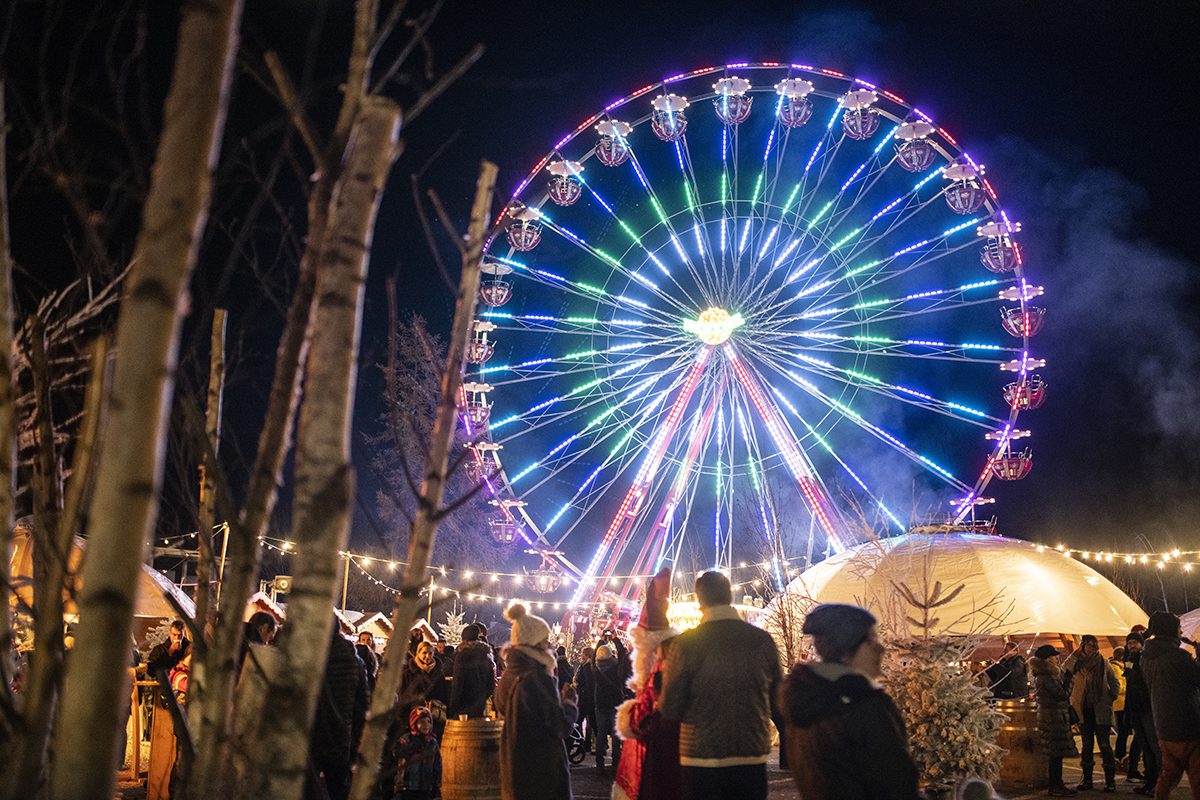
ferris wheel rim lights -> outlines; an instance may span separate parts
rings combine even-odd
[[[661,221],[658,227],[669,235],[662,246],[672,246],[684,262],[688,261],[682,243],[672,227],[672,220],[686,220],[686,211],[700,209],[699,199],[688,192],[686,209],[667,214],[657,199],[638,159],[637,152],[627,140],[642,123],[649,122],[655,136],[673,148],[683,171],[688,120],[682,112],[695,107],[697,100],[713,98],[717,116],[726,126],[725,141],[749,114],[749,101],[753,94],[773,91],[779,101],[772,104],[780,130],[800,126],[812,112],[809,95],[835,100],[837,106],[825,129],[830,132],[840,116],[846,138],[863,139],[872,137],[884,118],[897,123],[875,148],[871,157],[877,157],[888,140],[895,140],[896,162],[908,172],[923,172],[940,153],[949,163],[920,180],[918,188],[939,175],[949,184],[944,191],[946,202],[955,213],[972,214],[987,202],[988,212],[983,221],[973,219],[944,231],[942,238],[975,224],[978,235],[989,239],[979,259],[990,270],[1002,273],[1015,272],[1017,277],[963,284],[959,289],[943,289],[909,292],[897,299],[857,303],[846,307],[860,312],[872,306],[887,306],[913,299],[955,295],[982,286],[999,286],[996,297],[1020,304],[1012,315],[1005,315],[1007,333],[1024,340],[1025,348],[1008,348],[980,343],[958,343],[922,338],[902,339],[874,336],[856,336],[814,337],[833,344],[852,342],[859,346],[872,345],[895,347],[919,346],[945,349],[972,350],[1014,350],[1021,357],[1006,361],[990,361],[1001,369],[1016,372],[1019,380],[1005,388],[1005,400],[1010,395],[1009,387],[1016,387],[1010,407],[1008,425],[997,438],[998,444],[976,483],[976,487],[961,499],[962,514],[982,500],[977,491],[987,483],[989,474],[1001,459],[1026,459],[1022,469],[1028,472],[1028,453],[1009,455],[1008,444],[1023,433],[1012,426],[1018,411],[1038,407],[1021,401],[1022,390],[1035,384],[1030,372],[1045,365],[1045,360],[1030,357],[1027,349],[1029,337],[1037,333],[1034,317],[1040,318],[1045,309],[1026,306],[1026,302],[1042,293],[1042,287],[1026,283],[1021,264],[1021,253],[1010,237],[1020,231],[1020,224],[1010,222],[1003,210],[993,204],[997,202],[995,190],[984,176],[984,169],[963,152],[954,137],[900,97],[871,83],[836,71],[780,62],[746,62],[698,69],[674,75],[656,84],[650,84],[611,104],[585,121],[558,142],[552,152],[540,161],[514,192],[513,198],[522,197],[534,176],[543,168],[558,178],[577,178],[591,152],[579,161],[569,162],[560,152],[584,131],[592,126],[601,139],[593,152],[601,164],[611,168],[630,161],[637,178],[649,195],[649,201]],[[642,243],[617,215],[613,204],[605,201],[591,183],[580,180],[581,185],[635,241],[623,255],[618,251],[611,255],[587,243],[584,238],[554,222],[524,201],[516,201],[507,214],[513,221],[507,241],[515,250],[531,250],[537,246],[541,231],[533,226],[545,226],[546,230],[593,251],[592,255],[626,278],[635,280],[652,291],[664,291],[674,279],[671,272],[653,252],[647,250],[647,255],[667,280],[651,282],[625,262],[626,255]],[[796,295],[797,299],[814,295],[823,299],[843,281],[851,281],[857,287],[858,274],[887,267],[885,259],[867,263],[834,280],[813,282],[810,277]],[[598,287],[563,275],[555,275],[545,270],[531,267],[525,275],[552,280],[565,290],[585,296],[613,298],[616,294],[604,291],[607,280]],[[729,347],[730,331],[719,330],[721,322],[701,335],[698,316],[691,320],[684,318],[682,328],[708,347]],[[614,119],[609,114],[656,89],[663,91],[648,103],[651,113],[630,123]],[[711,84],[713,94],[672,92],[667,87],[694,78],[722,71],[727,73]],[[787,70],[789,76],[772,84],[761,85],[728,72],[735,70]],[[492,430],[525,413],[544,413],[560,400],[561,396],[492,424]],[[522,324],[521,320],[533,320],[536,315],[486,312],[488,318]],[[837,305],[828,305],[809,318],[838,318],[847,312]],[[748,218],[738,240],[731,240],[739,256],[744,251],[751,226]],[[814,83],[828,79],[849,82],[849,88],[838,91]],[[899,258],[937,239],[933,237],[898,251],[890,259]],[[720,310],[731,321],[734,317],[723,304],[710,304],[705,312],[693,310],[694,315]],[[871,219],[871,224],[885,214],[893,213],[902,196],[877,212]],[[843,192],[857,181],[869,162],[869,158],[842,186]],[[776,143],[776,131],[772,131],[763,156],[763,169]],[[786,112],[789,101],[809,103],[809,108],[796,107],[801,112],[790,116]],[[779,229],[778,224],[761,246],[763,255],[769,251]],[[822,270],[817,262],[798,272],[790,279],[799,280],[812,268],[815,276]],[[822,152],[822,145],[818,142],[804,170],[804,176]],[[798,237],[787,245],[775,268],[798,246]],[[526,369],[536,369],[548,360],[538,359],[522,362]],[[480,374],[489,374],[511,368],[489,367],[480,369]],[[721,249],[726,248],[725,219],[722,215]],[[738,105],[724,104],[722,99],[743,98],[746,102]],[[541,197],[564,205],[553,191]],[[589,356],[611,352],[594,348],[583,352]],[[861,228],[846,235],[838,245],[851,241]],[[809,226],[810,230],[829,207],[828,203]],[[960,404],[946,403],[946,409],[967,409]],[[696,227],[696,246],[702,248],[700,229]],[[787,203],[789,207],[800,187],[798,183]],[[762,179],[752,192],[756,202]],[[548,324],[554,321],[553,315],[541,315]],[[591,327],[597,329],[607,323],[597,320]],[[565,164],[579,165],[579,172],[569,169]],[[785,241],[781,238],[774,252],[779,252]],[[535,464],[516,474],[525,475]],[[913,397],[930,397],[914,391]],[[643,496],[635,501],[639,505],[647,499]],[[793,77],[793,73],[804,73],[806,77]],[[650,306],[642,302],[641,308],[649,310]],[[581,574],[592,573],[591,566]],[[486,245],[490,251],[495,240]],[[591,477],[579,489],[591,482]]]

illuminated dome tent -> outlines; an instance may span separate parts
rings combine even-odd
[[[865,605],[882,620],[896,620],[913,611],[904,609],[897,586],[905,585],[919,596],[940,581],[943,599],[961,584],[964,588],[947,603],[930,613],[939,620],[932,631],[954,635],[980,634],[1037,639],[1093,634],[1099,637],[1123,637],[1134,625],[1147,623],[1147,614],[1115,585],[1086,564],[1053,549],[1020,540],[993,535],[956,531],[944,533],[912,533],[857,545],[806,570],[788,585],[788,594],[801,610],[824,601]],[[779,609],[783,600],[777,598],[768,606],[767,617]]]
[[[134,606],[134,632],[140,643],[143,636],[163,620],[179,616],[176,605],[190,616],[194,616],[194,601],[167,577],[144,563],[139,574]],[[20,603],[31,605],[33,601],[32,572],[33,574],[31,539],[19,526],[14,532],[10,555],[10,572],[15,590],[9,604],[15,607]],[[77,591],[81,584],[80,571],[86,540],[75,535],[68,563],[68,570]],[[78,610],[74,598],[64,592],[64,617],[68,622],[78,619]],[[166,598],[168,594],[173,598],[174,604]]]

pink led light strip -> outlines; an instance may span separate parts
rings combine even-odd
[[[776,408],[764,396],[757,381],[747,371],[733,349],[729,348],[728,353],[735,372],[745,388],[780,452],[801,489],[812,511],[817,518],[835,552],[842,552],[847,546],[842,534],[834,524],[831,506],[822,489],[813,479],[814,472],[792,436],[787,431]]]
[[[706,346],[699,353],[680,390],[679,394],[654,438],[648,452],[600,545],[579,583],[571,603],[578,603],[587,589],[588,579],[592,578],[609,553],[610,546],[619,537],[620,541],[602,577],[607,578],[614,570],[650,484],[650,479],[657,470],[690,401],[712,349]],[[594,590],[598,594],[603,584],[601,580]]]

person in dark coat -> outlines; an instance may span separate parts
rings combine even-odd
[[[450,719],[457,719],[463,715],[473,718],[481,718],[485,715],[487,700],[493,695],[496,684],[496,666],[490,645],[481,639],[480,626],[473,623],[465,628],[462,633],[463,642],[455,652],[455,666],[450,695],[448,713]]]
[[[1050,796],[1075,796],[1077,791],[1066,786],[1063,780],[1063,759],[1077,754],[1070,719],[1070,696],[1063,682],[1063,672],[1057,661],[1059,651],[1051,645],[1047,644],[1038,648],[1028,664],[1034,679],[1034,693],[1037,703],[1037,723],[1039,738],[1043,754],[1048,760],[1049,792]]]
[[[1154,725],[1149,688],[1146,683],[1141,663],[1144,640],[1141,632],[1130,632],[1126,639],[1125,654],[1126,697],[1125,705],[1126,720],[1134,736],[1129,751],[1128,779],[1144,778],[1144,785],[1135,789],[1136,793],[1148,796],[1154,793],[1159,774],[1160,754],[1158,738]],[[1139,776],[1136,768],[1140,757],[1144,762],[1144,772]]]
[[[575,671],[568,661],[565,647],[559,646],[556,651],[556,671],[558,686],[560,693],[564,686],[573,682]]]
[[[448,694],[442,666],[431,643],[423,641],[417,648],[416,653],[406,662],[399,693],[402,700],[407,701],[405,708],[397,711],[405,719],[414,706],[435,701],[448,706]]]
[[[994,697],[1002,699],[1026,698],[1029,693],[1026,662],[1019,652],[1017,644],[1013,642],[1007,642],[1004,647],[1004,653],[998,661],[987,669],[988,682]]]
[[[875,617],[861,607],[842,604],[821,604],[806,616],[802,632],[812,636],[820,662],[796,664],[782,688],[782,704],[787,723],[788,766],[804,800],[919,800],[918,771],[910,753],[902,717],[895,704],[878,683],[884,649],[879,640]]]
[[[712,570],[697,577],[694,588],[701,613],[700,625],[675,637],[666,660],[658,709],[665,718],[680,722],[680,760],[685,796],[694,800],[765,800],[768,794],[767,762],[772,751],[770,728],[777,687],[783,678],[777,646],[768,633],[743,620],[732,604],[732,588],[726,575]]]
[[[437,643],[437,651],[438,655],[441,660],[444,674],[449,680],[453,675],[453,670],[455,654],[455,646],[446,643],[444,640],[439,639]]]
[[[585,741],[585,752],[591,752],[594,747],[595,730],[596,726],[595,717],[594,686],[591,667],[595,658],[595,649],[589,646],[582,649],[582,659],[576,669],[574,682],[579,704],[579,715],[582,722]]]
[[[338,623],[335,618],[323,682],[318,697],[315,719],[310,737],[309,750],[314,773],[323,779],[327,796],[332,800],[345,800],[349,793],[352,757],[357,748],[363,725],[368,701],[365,668],[355,651],[354,644],[341,635]],[[321,798],[321,791],[312,774],[305,792],[305,798]]]
[[[185,635],[185,626],[181,619],[171,621],[169,628],[168,639],[152,648],[149,653],[146,660],[146,672],[153,678],[157,679],[159,673],[169,674],[180,662],[190,654],[190,641]]]
[[[511,643],[504,648],[505,672],[496,689],[494,701],[497,710],[504,718],[500,746],[501,800],[571,800],[572,796],[566,746],[576,712],[575,705],[561,702],[554,676],[556,660],[549,646],[550,628],[543,619],[527,613],[524,605],[514,604],[504,614],[512,623]]]
[[[1082,779],[1077,789],[1084,791],[1093,789],[1094,753],[1097,744],[1101,752],[1106,792],[1115,792],[1115,761],[1109,737],[1114,720],[1113,703],[1119,692],[1120,685],[1112,666],[1099,652],[1098,640],[1092,635],[1084,635],[1078,650],[1070,656],[1063,667],[1073,675],[1071,701],[1079,716],[1079,727],[1082,743],[1081,767]]]
[[[358,634],[358,639],[355,645],[356,653],[363,662],[367,677],[368,694],[373,693],[379,665],[379,658],[375,649],[374,636],[368,631],[363,631]]]
[[[590,668],[592,672],[593,695],[596,723],[596,745],[595,752],[596,768],[604,768],[604,760],[610,738],[612,745],[612,762],[615,766],[620,760],[622,743],[615,731],[616,709],[624,700],[624,682],[615,648],[607,644],[602,644],[597,648],[595,662]]]
[[[1158,736],[1162,757],[1155,794],[1156,800],[1166,800],[1186,770],[1193,798],[1200,798],[1200,666],[1192,656],[1181,648],[1180,618],[1168,612],[1160,611],[1150,615],[1149,628],[1150,638],[1144,649],[1141,665],[1150,694],[1155,728]]]

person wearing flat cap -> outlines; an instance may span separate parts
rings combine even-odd
[[[1052,645],[1046,644],[1037,648],[1029,662],[1030,671],[1034,678],[1034,692],[1037,704],[1037,726],[1042,753],[1048,759],[1049,796],[1074,796],[1077,791],[1065,785],[1063,778],[1063,759],[1077,754],[1070,718],[1070,694],[1063,683],[1063,671],[1058,662],[1059,651]]]
[[[806,616],[802,631],[811,637],[819,662],[796,664],[783,686],[782,703],[787,722],[788,764],[801,796],[807,800],[919,800],[918,771],[910,752],[902,718],[896,705],[879,684],[884,648],[878,637],[876,619],[869,611],[854,605],[829,603],[817,606]]]

